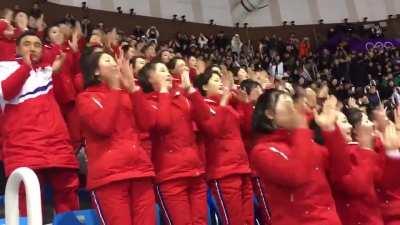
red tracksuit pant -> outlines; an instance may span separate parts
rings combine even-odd
[[[159,202],[160,208],[164,215],[164,225],[207,225],[207,200],[206,198],[207,186],[203,176],[200,177],[182,178],[163,182],[156,186],[157,197]]]
[[[257,200],[257,205],[256,210],[258,214],[259,223],[263,225],[267,225],[271,224],[271,213],[267,198],[265,194],[264,186],[259,177],[254,177],[252,178],[253,190]]]
[[[220,217],[223,222],[223,225],[254,225],[254,218],[253,195],[252,183],[250,174],[246,174],[244,175],[234,175],[215,180],[211,180],[209,183],[214,197],[218,205]]]
[[[77,174],[77,170],[73,169],[57,168],[52,168],[48,169],[39,169],[34,171],[38,178],[39,182],[41,186],[41,190],[43,190],[45,184],[51,185],[53,193],[54,206],[56,213],[69,212],[67,211],[79,210],[79,199],[77,193],[79,186],[79,179]],[[26,198],[25,191],[22,184],[21,187],[19,199],[20,213],[22,216],[26,216]]]
[[[103,225],[153,225],[156,223],[155,214],[155,201],[153,183],[151,178],[145,178],[141,179],[137,178],[137,179],[124,180],[110,183],[95,189],[91,192],[94,206]]]

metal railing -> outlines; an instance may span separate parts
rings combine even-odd
[[[41,195],[39,182],[37,176],[30,168],[22,167],[17,169],[12,173],[8,179],[6,186],[5,195],[5,219],[6,225],[19,225],[19,193],[21,181],[23,182],[25,189],[26,194],[27,216],[28,225],[43,225],[42,220]]]

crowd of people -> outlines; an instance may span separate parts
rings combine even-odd
[[[45,21],[43,14],[37,5],[30,11],[3,9],[0,15],[0,85],[2,158],[6,177],[18,167],[30,167],[37,174],[41,185],[52,185],[55,211],[61,213],[79,209],[77,191],[81,183],[85,183],[102,224],[152,225],[156,223],[155,204],[160,206],[164,223],[171,225],[207,225],[207,190],[211,193],[217,205],[221,225],[270,224],[275,225],[395,225],[400,224],[400,151],[400,88],[400,48],[369,49],[364,52],[351,52],[344,42],[334,50],[312,50],[309,38],[298,39],[293,33],[287,41],[275,36],[265,38],[256,44],[242,40],[238,33],[231,38],[222,32],[212,36],[177,34],[176,39],[165,42],[158,40],[161,34],[152,26],[146,33],[139,26],[130,34],[118,32],[117,28],[106,29],[103,23],[90,27],[86,17],[82,23],[70,15],[59,21]],[[79,164],[87,166],[86,181],[78,179]],[[20,213],[26,214],[24,193],[21,189]],[[84,160],[77,160],[83,154]]]

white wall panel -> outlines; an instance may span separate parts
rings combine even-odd
[[[369,18],[369,21],[386,19],[388,14],[400,14],[400,0],[300,0],[271,0],[276,2],[278,13],[272,14],[269,7],[250,13],[244,21],[253,27],[260,26],[264,26],[279,25],[280,21],[296,21],[296,24],[310,24],[315,23],[321,18],[312,18],[315,17],[321,17],[327,23],[335,23],[340,22],[345,18],[354,18],[354,20],[362,20],[364,16]],[[187,21],[195,21],[194,15],[196,15],[197,22],[204,23],[208,23],[210,19],[214,19],[216,24],[226,26],[234,26],[234,22],[232,18],[232,10],[241,2],[238,0],[152,0],[161,6],[161,16],[163,18],[170,19],[173,14],[186,15]],[[116,7],[122,6],[125,13],[128,13],[130,8],[134,8],[137,14],[148,16],[160,16],[160,15],[152,15],[149,2],[151,0],[87,0],[87,3],[90,8],[116,11]],[[82,0],[49,0],[58,3],[80,7]],[[282,18],[272,18],[272,15],[278,15]],[[354,4],[353,10],[349,10],[348,7],[353,5]],[[308,5],[315,1],[316,6]]]
[[[358,13],[359,19],[361,22],[364,17],[368,17],[369,21],[379,20],[382,19],[386,19],[388,14],[387,14],[384,0],[353,0],[355,3],[356,8]]]
[[[313,23],[313,19],[311,17],[310,7],[308,5],[308,1],[306,0],[279,0],[279,3],[281,12],[282,20],[285,21],[285,20],[289,22],[293,20],[296,21],[296,24],[308,24]]]
[[[323,18],[325,23],[335,23],[343,21],[344,18],[348,18],[349,17],[348,12],[346,5],[345,0],[318,0],[318,7],[320,12],[321,18],[322,20]]]
[[[214,19],[215,23],[218,25],[231,26],[233,25],[231,11],[231,6],[229,0],[201,0],[201,1],[204,23],[208,23],[210,19]]]
[[[188,0],[161,0],[161,14],[163,18],[172,18],[172,15],[176,14],[180,17],[182,15],[186,15],[186,19],[190,21],[193,21],[193,11],[192,2]]]

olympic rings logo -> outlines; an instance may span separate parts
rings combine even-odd
[[[369,50],[374,49],[390,49],[395,47],[393,43],[389,41],[385,41],[387,42],[377,42],[375,43],[371,42],[367,42],[365,45],[365,49],[369,51]]]

